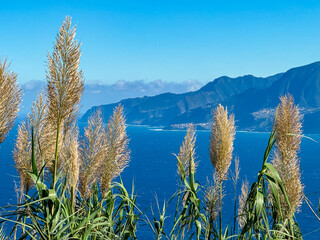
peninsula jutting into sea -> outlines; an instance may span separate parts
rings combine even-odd
[[[194,123],[198,129],[210,129],[212,121],[212,109],[221,103],[226,106],[229,110],[235,114],[237,129],[247,131],[270,131],[272,127],[275,112],[280,96],[289,93],[294,97],[295,101],[299,106],[303,119],[303,128],[305,133],[320,133],[320,126],[318,122],[320,118],[320,62],[315,62],[307,65],[290,69],[284,73],[280,73],[272,76],[263,78],[250,75],[234,78],[224,76],[216,79],[196,91],[179,94],[166,93],[154,96],[125,99],[117,103],[97,106],[87,111],[81,119],[81,121],[87,121],[88,117],[97,109],[101,110],[105,120],[111,115],[113,110],[120,102],[124,107],[128,124],[159,126],[165,129],[185,129],[189,123]]]

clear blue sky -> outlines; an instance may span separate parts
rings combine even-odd
[[[70,15],[77,26],[77,37],[82,43],[82,57],[81,65],[87,81],[98,80],[109,84],[121,79],[132,81],[142,79],[148,81],[159,79],[180,82],[191,79],[207,82],[221,75],[237,76],[251,73],[260,77],[284,71],[290,68],[320,60],[320,1],[268,0],[243,1],[239,0],[229,1],[173,1],[160,0],[140,1],[81,1],[5,1],[1,0],[0,15],[1,28],[0,41],[0,59],[7,57],[11,62],[11,69],[18,73],[19,82],[45,79],[46,60],[47,52],[52,50],[52,45],[58,29],[66,15]]]

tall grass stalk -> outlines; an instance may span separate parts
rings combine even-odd
[[[213,166],[217,175],[218,183],[218,198],[219,209],[218,207],[219,215],[219,238],[222,239],[222,218],[221,214],[223,193],[223,182],[226,178],[229,167],[231,163],[233,148],[233,143],[235,134],[234,117],[232,114],[229,118],[227,110],[220,104],[213,112],[213,121],[210,138],[210,159]]]
[[[302,202],[303,194],[303,186],[301,182],[300,164],[299,161],[298,153],[300,149],[301,137],[302,132],[301,129],[301,118],[298,107],[294,105],[294,101],[291,95],[286,95],[280,98],[280,103],[278,107],[278,114],[274,124],[275,124],[276,133],[275,137],[276,141],[275,144],[276,148],[272,162],[272,163],[279,174],[285,188],[290,204],[290,208],[286,203],[282,194],[280,197],[281,203],[283,207],[284,219],[292,219],[296,211],[298,211]]]
[[[81,57],[80,45],[75,39],[76,29],[75,27],[71,28],[71,18],[66,17],[61,27],[57,36],[52,55],[48,55],[47,88],[48,110],[48,127],[51,132],[56,132],[55,141],[54,159],[52,168],[53,186],[54,190],[57,182],[57,173],[60,162],[59,164],[59,148],[62,143],[64,136],[75,121],[78,113],[80,100],[84,89],[84,83],[82,71],[79,69],[80,55]]]
[[[81,160],[80,169],[79,190],[82,198],[85,199],[89,198],[92,194],[93,187],[97,183],[98,179],[96,175],[97,171],[105,157],[105,144],[106,134],[105,129],[101,115],[101,111],[97,110],[93,115],[89,117],[88,121],[88,125],[85,129],[84,134],[84,138],[81,144]]]
[[[235,164],[235,168],[233,172],[232,173],[232,178],[234,189],[234,215],[233,230],[233,234],[237,233],[236,232],[236,228],[237,222],[236,224],[237,218],[237,200],[238,196],[237,191],[237,185],[239,178],[240,171],[239,162],[239,158],[236,157],[234,162]]]
[[[249,184],[248,180],[244,180],[241,186],[241,193],[239,197],[238,217],[238,223],[241,229],[243,228],[246,222],[245,216],[246,216],[247,211],[246,202],[248,197],[249,189]]]
[[[130,158],[130,151],[128,147],[129,141],[127,136],[125,123],[125,119],[122,106],[118,105],[114,110],[112,117],[109,119],[108,124],[106,130],[106,136],[104,148],[105,154],[97,170],[98,179],[101,189],[103,195],[105,195],[109,188],[111,181],[121,174],[121,173],[128,165]]]

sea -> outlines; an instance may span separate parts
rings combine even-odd
[[[163,204],[168,202],[171,197],[178,189],[177,160],[175,156],[178,152],[186,132],[182,130],[163,130],[159,128],[153,128],[146,126],[134,126],[128,125],[127,130],[130,141],[131,158],[129,165],[120,176],[129,192],[134,187],[135,194],[137,194],[137,206],[143,213],[142,217],[151,220],[151,208],[156,216],[158,212],[157,202],[162,211]],[[262,164],[263,157],[270,133],[252,132],[242,132],[238,131],[235,137],[233,158],[238,157],[240,162],[240,177],[237,188],[237,193],[240,194],[241,183],[246,179],[251,183],[255,181]],[[310,201],[314,211],[319,212],[320,187],[320,135],[310,135],[303,138],[299,154],[301,165],[301,174],[305,194]],[[17,135],[17,125],[10,132],[6,140],[0,146],[0,207],[16,203],[15,185],[19,182],[12,157],[13,146]],[[199,130],[196,134],[196,160],[198,164],[196,172],[196,179],[200,185],[200,195],[212,182],[213,168],[209,159],[209,131]],[[296,216],[296,220],[301,228],[304,239],[320,239],[320,222],[305,202],[301,205],[301,210]],[[233,205],[234,193],[232,179],[227,179],[224,188],[224,194],[222,210],[224,228],[228,225],[233,226]],[[151,229],[145,222],[140,221],[137,234],[138,239],[154,239]],[[167,231],[172,225],[173,209],[175,209],[175,201],[168,205],[165,223]],[[80,132],[84,131],[85,123],[80,123]],[[228,173],[234,170],[234,160]]]

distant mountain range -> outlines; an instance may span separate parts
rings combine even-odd
[[[180,94],[166,93],[151,97],[133,98],[126,99],[116,103],[97,106],[93,107],[84,114],[81,121],[86,121],[91,114],[99,108],[102,112],[105,120],[111,115],[114,107],[120,103],[124,106],[128,124],[134,124],[156,126],[161,126],[168,129],[184,128],[189,123],[195,123],[199,129],[204,128],[209,128],[211,124],[212,113],[212,109],[220,103],[228,107],[229,112],[234,113],[238,130],[259,131],[266,131],[271,129],[276,107],[279,102],[279,97],[287,93],[292,94],[303,115],[303,128],[305,133],[320,133],[320,62],[316,62],[309,65],[293,68],[284,73],[277,74],[269,77],[263,78],[257,77],[250,75],[234,78],[224,76],[216,79],[210,82],[198,90]]]
[[[203,83],[195,80],[190,80],[180,83],[168,82],[161,80],[156,80],[148,82],[142,80],[130,81],[120,80],[112,84],[106,84],[97,81],[86,82],[83,97],[81,102],[82,106],[80,110],[82,114],[84,113],[93,106],[115,102],[119,101],[125,98],[134,97],[142,97],[147,94],[151,96],[163,93],[169,91],[177,93],[182,93],[188,91],[193,91],[198,89],[203,86]],[[20,114],[24,115],[29,112],[33,101],[36,99],[36,93],[44,89],[46,85],[46,81],[37,80],[33,80],[20,85],[23,87],[23,100]]]

